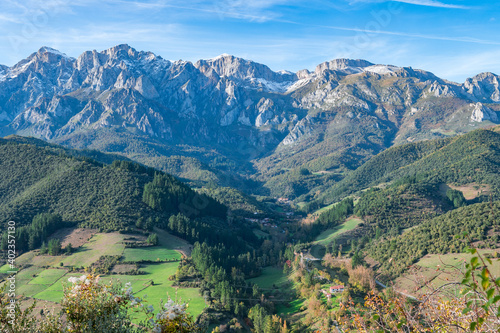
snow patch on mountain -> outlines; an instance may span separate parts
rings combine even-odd
[[[213,61],[228,57],[232,57],[232,55],[225,53],[223,53],[215,57],[208,59],[209,60]]]
[[[311,77],[307,77],[307,78],[297,80],[291,85],[290,85],[286,91],[287,94],[292,92],[306,85],[311,82]]]
[[[39,49],[39,53],[50,53],[69,59],[75,59],[66,55],[66,54],[59,51],[50,47],[44,46],[43,47]]]
[[[257,85],[265,90],[271,92],[280,93],[284,93],[296,82],[294,81],[276,82],[265,80],[267,79],[260,78],[256,78],[258,79],[251,79],[252,84],[253,83],[257,83]]]
[[[401,68],[396,66],[390,65],[374,65],[372,66],[366,67],[362,69],[362,70],[366,72],[370,72],[384,75],[389,74],[391,74],[401,69]]]

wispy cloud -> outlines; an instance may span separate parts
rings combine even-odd
[[[480,44],[487,45],[500,45],[500,42],[496,41],[480,39],[469,37],[456,37],[444,36],[432,35],[413,33],[399,32],[395,31],[373,30],[358,28],[345,27],[335,26],[317,26],[319,27],[336,30],[349,31],[364,33],[371,35],[389,35],[406,37],[415,38],[437,40],[451,41],[460,42]]]
[[[128,7],[133,6],[137,9],[151,10],[152,9],[166,9],[171,8],[194,12],[213,14],[218,15],[220,19],[227,17],[256,22],[265,22],[273,20],[281,16],[273,8],[280,5],[290,4],[290,1],[282,0],[256,0],[252,1],[240,0],[222,0],[216,1],[196,0],[188,2],[180,1],[155,0],[146,2],[137,1],[115,0],[104,0],[109,4],[121,4]]]
[[[469,9],[470,7],[465,6],[461,5],[447,4],[442,2],[431,0],[393,0],[391,1],[397,2],[410,4],[422,6],[433,7],[444,8],[465,9]]]
[[[0,14],[0,22],[18,23],[21,23],[21,20],[20,20],[15,17],[11,15]]]
[[[351,0],[349,4],[364,3],[372,3],[395,2],[402,3],[421,6],[440,8],[461,9],[470,9],[471,7],[466,6],[462,5],[452,4],[448,4],[440,1],[432,0]]]

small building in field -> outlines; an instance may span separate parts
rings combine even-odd
[[[337,285],[335,286],[330,286],[330,293],[340,293],[344,291],[345,287],[342,285]]]

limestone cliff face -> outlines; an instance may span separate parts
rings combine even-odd
[[[119,45],[103,51],[86,51],[75,59],[49,47],[44,47],[12,67],[0,65],[0,125],[3,133],[20,133],[51,139],[61,138],[80,131],[103,129],[114,127],[134,129],[145,135],[169,143],[186,142],[203,145],[213,142],[231,147],[240,142],[248,140],[266,151],[303,142],[303,138],[342,132],[350,126],[367,135],[387,129],[389,142],[402,142],[420,139],[449,125],[467,131],[469,123],[498,122],[497,108],[490,106],[500,103],[499,77],[491,73],[482,73],[459,84],[443,80],[424,70],[374,64],[364,60],[337,59],[319,64],[313,72],[303,70],[293,73],[285,71],[275,72],[265,65],[228,55],[193,63],[185,61],[169,61],[150,52],[138,51],[127,45]]]
[[[487,120],[489,120],[493,122],[498,122],[498,118],[497,114],[487,107],[485,107],[482,103],[478,102],[479,103],[471,104],[472,111],[471,118],[470,117],[471,122],[481,122]]]

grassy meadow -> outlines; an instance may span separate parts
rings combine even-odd
[[[167,262],[171,259],[181,259],[181,252],[190,252],[190,244],[163,231],[158,231],[159,245],[154,247],[136,248],[126,248],[123,242],[125,238],[131,236],[117,233],[98,233],[92,236],[89,240],[70,255],[51,256],[47,255],[39,255],[33,251],[24,254],[16,259],[16,264],[26,266],[17,273],[16,281],[18,294],[44,302],[59,303],[63,296],[63,288],[68,282],[68,278],[82,276],[83,272],[72,272],[70,267],[81,268],[89,267],[104,255],[118,255],[122,257],[121,261],[135,262],[144,261],[160,261],[156,263],[138,263],[142,275],[118,274],[102,275],[100,280],[104,283],[123,284],[131,282],[135,295],[139,297],[147,296],[147,303],[158,309],[161,301],[166,301],[169,297],[182,300],[189,303],[188,312],[194,316],[200,314],[205,306],[205,300],[200,296],[197,288],[179,288],[173,287],[169,277],[175,273],[180,261]],[[136,322],[146,318],[145,314],[133,312],[132,315]],[[0,273],[5,273],[10,269],[7,264],[0,268]]]

